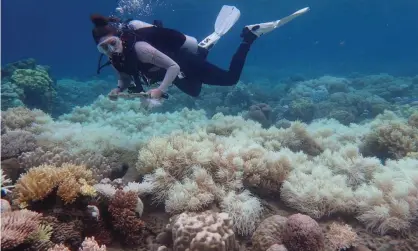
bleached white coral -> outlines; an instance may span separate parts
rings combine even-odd
[[[232,191],[228,192],[225,197],[221,200],[220,205],[223,212],[227,213],[231,218],[233,222],[234,230],[239,234],[245,236],[251,235],[255,230],[257,226],[261,219],[263,209],[261,203],[258,198],[254,197],[248,190],[244,190],[243,192],[239,193]]]
[[[142,183],[134,182],[129,182],[123,189],[124,192],[132,191],[138,193],[139,196],[152,193],[153,187],[151,183],[147,182],[140,182]]]
[[[382,172],[383,166],[378,158],[372,157],[366,158],[362,156],[358,147],[352,144],[348,144],[337,151],[332,151],[328,149],[323,152],[320,156],[315,157],[314,162],[318,164],[322,164],[328,167],[336,174],[341,174],[346,176],[348,185],[352,187],[356,187],[361,184],[370,182],[375,172]]]
[[[115,195],[116,191],[116,189],[113,185],[109,184],[104,184],[98,183],[100,184],[95,184],[93,187],[96,189],[97,193],[105,197],[106,198],[110,199],[111,198]]]
[[[381,234],[384,234],[390,231],[405,232],[411,227],[411,223],[418,217],[418,160],[414,159],[405,158],[397,161],[390,160],[386,163],[384,171],[374,175],[371,185],[364,185],[359,189],[355,193],[358,206],[358,214],[357,218],[366,225],[366,227]]]
[[[330,169],[323,165],[315,164],[311,162],[306,162],[301,170],[297,169],[291,172],[289,176],[283,184],[281,191],[281,199],[288,205],[317,219],[323,216],[338,212],[351,212],[355,210],[355,206],[353,190],[348,186],[346,177],[343,175],[334,175]]]
[[[177,181],[173,186],[168,193],[167,199],[165,202],[166,211],[170,213],[186,211],[195,211],[200,210],[206,207],[216,200],[222,198],[223,192],[214,182],[211,176],[207,171],[202,168],[198,166],[193,166],[193,174],[189,177],[184,178],[181,182]]]

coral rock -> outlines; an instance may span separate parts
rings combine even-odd
[[[282,234],[286,226],[287,218],[279,215],[275,215],[267,218],[260,224],[254,233],[252,237],[252,241],[253,247],[255,251],[264,251],[270,247],[275,244],[282,244]]]
[[[309,216],[301,214],[295,214],[288,217],[286,228],[283,234],[283,243],[289,251],[318,251],[323,250],[324,246],[324,236],[321,228],[317,222]]]

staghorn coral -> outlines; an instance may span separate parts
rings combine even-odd
[[[1,226],[1,243],[2,249],[11,249],[16,247],[28,240],[33,233],[37,231],[40,220],[42,215],[36,212],[31,211],[25,209],[21,210],[13,211],[1,213],[1,217],[2,221]]]
[[[279,215],[274,215],[265,219],[260,223],[255,231],[252,236],[252,242],[254,251],[263,251],[276,244],[282,244],[282,236],[287,222],[287,218]]]
[[[58,187],[57,194],[66,204],[74,202],[79,195],[80,194],[85,196],[94,195],[91,185],[94,181],[92,177],[92,172],[84,167],[65,163],[65,164],[58,168],[54,166],[46,165],[42,165],[38,167],[32,168],[18,179],[14,191],[16,198],[13,202],[21,207],[27,207],[31,202],[42,200],[52,192],[54,188]]]
[[[356,242],[358,237],[356,233],[350,226],[346,224],[344,225],[337,223],[333,222],[329,227],[329,229],[326,233],[325,237],[328,241],[330,245],[330,247],[334,250],[344,250],[350,248],[355,245]]]
[[[201,213],[188,213],[186,212],[170,219],[172,223],[173,251],[180,251],[217,250],[221,251],[224,250],[236,250],[238,246],[235,240],[235,236],[232,227],[232,221],[226,213],[217,213],[209,210]]]
[[[323,250],[324,246],[324,236],[322,230],[317,222],[310,217],[306,215],[300,214],[295,214],[290,216],[289,215],[283,235],[283,243],[289,251],[319,251]]]
[[[140,244],[143,238],[144,223],[137,217],[136,212],[138,201],[139,199],[137,193],[133,192],[125,192],[121,190],[117,190],[115,194],[109,203],[108,210],[112,217],[112,225],[114,229],[121,233],[123,238],[122,242],[129,245],[135,245]]]

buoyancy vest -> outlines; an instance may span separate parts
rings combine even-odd
[[[131,76],[135,79],[139,76],[146,79],[149,84],[158,80],[156,79],[162,77],[164,73],[161,71],[150,72],[150,69],[154,67],[154,64],[143,63],[138,60],[135,48],[136,42],[143,41],[148,43],[155,48],[170,57],[174,57],[180,50],[186,39],[185,35],[182,33],[172,29],[152,26],[154,27],[148,27],[135,30],[124,30],[120,36],[123,47],[123,52],[113,55],[110,59],[111,64],[120,72],[122,72]],[[165,68],[161,70],[165,72]]]

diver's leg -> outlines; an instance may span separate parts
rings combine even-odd
[[[198,97],[201,92],[202,87],[202,83],[197,79],[185,78],[183,79],[175,80],[174,85],[186,94],[193,97]]]
[[[224,70],[213,64],[209,62],[205,61],[195,64],[195,68],[201,81],[206,84],[210,85],[227,86],[231,86],[236,84],[239,80],[249,51],[252,43],[256,40],[257,36],[255,35],[247,29],[244,29],[241,35],[243,39],[237,50],[233,56],[228,71]]]

